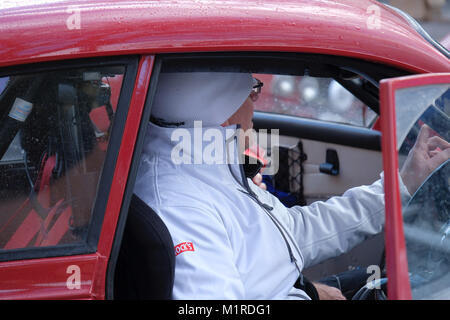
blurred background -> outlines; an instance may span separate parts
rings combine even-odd
[[[404,11],[409,14],[418,21],[429,34],[436,40],[440,42],[449,49],[450,45],[450,0],[379,0],[380,2],[392,5]]]

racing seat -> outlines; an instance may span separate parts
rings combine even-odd
[[[114,287],[114,298],[121,300],[167,300],[172,299],[172,293],[174,281],[175,265],[175,260],[174,245],[170,233],[161,218],[143,201],[137,196],[133,194],[131,201],[118,259],[115,272]]]
[[[48,246],[58,244],[69,232],[69,223],[72,213],[72,208],[63,201],[65,199],[59,199],[52,207],[50,204],[51,190],[51,175],[56,163],[54,155],[49,157],[46,154],[42,161],[41,168],[38,175],[39,187],[36,192],[33,190],[29,197],[0,230],[1,233],[16,222],[25,212],[26,216],[15,231],[6,244],[2,249],[12,249],[36,246]],[[45,203],[47,208],[43,208],[39,203]],[[40,211],[36,205],[39,204]]]
[[[30,194],[12,215],[0,229],[2,237],[0,247],[4,249],[13,249],[44,246],[50,246],[83,241],[86,235],[93,202],[105,150],[99,148],[95,129],[90,118],[90,104],[87,98],[82,98],[75,81],[67,81],[61,79],[38,81],[38,86],[32,91],[45,92],[44,96],[34,93],[34,95],[26,94],[28,100],[34,102],[34,108],[25,121],[16,121],[9,124],[8,130],[20,133],[19,138],[24,158],[23,163],[30,190]],[[11,141],[8,142],[3,149],[8,148]]]

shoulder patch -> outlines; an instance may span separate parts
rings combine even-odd
[[[182,242],[174,247],[175,251],[175,255],[177,256],[177,255],[186,251],[195,251],[194,247],[192,242]]]

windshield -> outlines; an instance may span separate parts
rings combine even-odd
[[[446,161],[429,176],[412,196],[409,202],[403,209],[403,220],[412,293],[414,299],[450,299],[450,161]],[[432,85],[396,90],[397,143],[400,169],[417,138],[420,128],[425,124],[430,127],[435,135],[450,142],[450,85]]]

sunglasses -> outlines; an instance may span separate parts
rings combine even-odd
[[[255,78],[253,78],[253,85],[252,90],[250,94],[250,97],[253,102],[255,102],[258,98],[264,84],[259,79]]]

